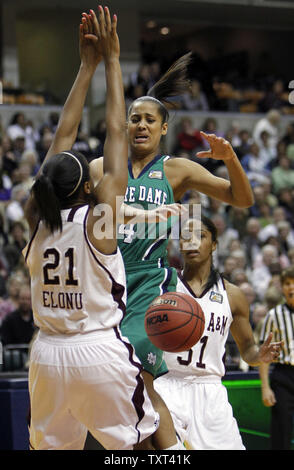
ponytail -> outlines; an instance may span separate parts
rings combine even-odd
[[[169,107],[175,107],[175,105],[170,102],[167,98],[175,97],[187,92],[190,87],[190,81],[188,78],[188,66],[191,61],[191,56],[192,52],[189,52],[181,57],[171,65],[171,66],[164,74],[152,87],[147,93],[147,97],[148,96],[155,98],[163,103]]]
[[[167,122],[169,118],[168,108],[173,109],[177,108],[176,104],[171,102],[168,98],[179,96],[187,92],[190,88],[190,81],[188,78],[188,65],[190,64],[192,52],[189,52],[181,57],[176,61],[172,65],[156,83],[148,90],[147,95],[138,98],[129,106],[128,115],[130,115],[134,103],[142,101],[151,101],[157,104],[160,113],[162,117],[162,123]]]
[[[47,175],[41,174],[36,180],[32,188],[32,190],[41,220],[45,223],[46,227],[53,233],[56,229],[62,231],[61,209],[59,200],[56,195],[52,182]]]

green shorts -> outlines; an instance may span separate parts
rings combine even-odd
[[[177,271],[173,268],[158,268],[154,262],[150,263],[139,264],[132,269],[127,267],[127,296],[126,314],[120,326],[122,334],[127,337],[135,349],[135,353],[142,363],[143,369],[152,374],[154,378],[167,372],[168,370],[163,357],[163,351],[159,349],[151,343],[146,333],[144,323],[145,313],[152,301],[158,296],[166,292],[172,292],[176,291],[177,279]]]

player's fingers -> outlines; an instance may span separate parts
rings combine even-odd
[[[85,34],[84,37],[89,40],[93,42],[93,43],[97,43],[98,39],[96,35],[92,34]]]
[[[100,28],[101,35],[105,36],[105,20],[104,11],[101,5],[99,5],[98,10],[98,20]]]
[[[79,38],[80,42],[82,41],[84,37],[83,25],[82,22],[79,26]]]
[[[106,27],[106,31],[111,32],[111,20],[110,13],[108,7],[105,7],[104,9],[105,23]]]
[[[210,158],[212,154],[210,150],[209,151],[205,151],[197,152],[196,155],[197,157],[202,158]]]
[[[93,24],[91,20],[91,18],[89,14],[87,14],[87,18],[88,30],[89,34],[93,34],[94,33]]]
[[[112,19],[112,23],[111,25],[112,29],[111,33],[112,31],[112,34],[115,34],[117,29],[117,16],[118,15],[114,14]]]
[[[88,26],[87,19],[85,15],[87,14],[83,13],[82,20],[83,30],[84,36],[86,33],[87,35],[89,31],[88,30]]]
[[[265,346],[268,346],[271,342],[273,335],[273,334],[274,333],[270,332],[264,343]]]
[[[95,11],[91,9],[90,12],[91,19],[93,26],[93,31],[98,37],[100,33],[100,31],[99,25]]]
[[[215,134],[208,134],[202,131],[200,131],[200,134],[204,136],[205,139],[213,141],[217,138]]]

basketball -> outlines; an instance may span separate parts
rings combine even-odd
[[[205,320],[203,310],[196,300],[187,294],[174,292],[169,292],[157,297],[151,304],[146,311],[145,318],[145,329],[150,340],[155,346],[164,351],[171,352],[180,352],[188,350],[200,340],[204,330]]]

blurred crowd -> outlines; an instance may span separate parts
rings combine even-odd
[[[231,56],[220,56],[217,60],[205,61],[194,52],[189,70],[191,86],[189,92],[179,98],[178,105],[180,109],[192,111],[222,111],[256,113],[265,113],[273,109],[279,110],[282,115],[294,114],[294,109],[289,102],[289,80],[283,76],[276,75],[268,63],[268,56],[264,53],[260,59],[258,70],[254,70],[250,68],[247,55],[241,52]],[[132,74],[126,87],[126,99],[128,103],[147,92],[160,77],[165,70],[171,65],[171,61],[163,63],[153,59],[142,63],[136,72]]]
[[[218,247],[214,257],[215,266],[233,283],[241,287],[250,304],[250,319],[254,332],[258,332],[259,325],[268,310],[282,301],[282,296],[279,275],[282,269],[294,263],[294,119],[282,133],[279,126],[282,113],[276,109],[271,109],[258,120],[251,132],[241,127],[237,121],[233,121],[224,134],[218,131],[219,124],[215,118],[207,118],[199,129],[195,128],[191,117],[187,116],[179,120],[171,154],[178,157],[192,159],[203,165],[215,174],[227,178],[226,168],[221,161],[197,159],[197,152],[207,148],[207,144],[200,135],[201,130],[223,136],[230,141],[248,176],[254,192],[255,202],[250,209],[238,209],[219,202],[194,191],[187,192],[182,203],[201,203],[203,214],[211,218],[218,229]],[[52,141],[59,116],[53,112],[38,129],[22,112],[17,112],[6,128],[0,128],[0,336],[3,344],[20,343],[29,343],[35,331],[31,308],[28,271],[21,252],[28,241],[28,229],[24,216],[24,206],[34,178]],[[102,155],[105,136],[105,123],[102,119],[87,136],[81,126],[74,148],[84,153],[88,160]],[[233,341],[229,339],[228,344],[227,367],[233,369],[243,366]],[[172,240],[169,247],[170,263],[180,271],[182,261],[177,242]],[[207,107],[204,94],[200,101]],[[154,80],[158,71],[154,65]],[[141,88],[137,93],[142,94],[146,90]]]

